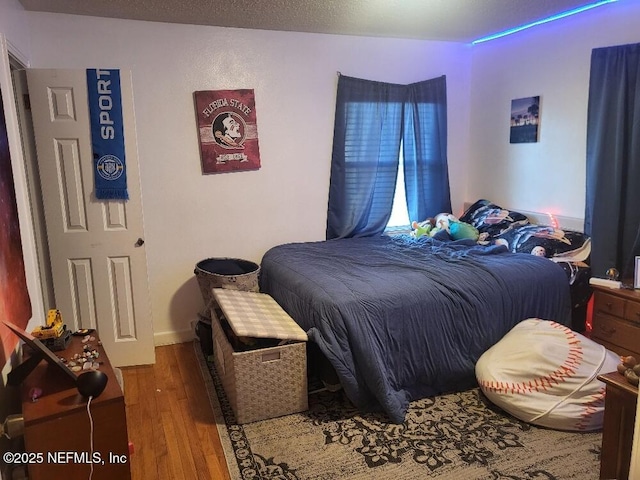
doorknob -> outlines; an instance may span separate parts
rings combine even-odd
[[[145,243],[143,239],[142,238],[138,238],[138,239],[135,244],[136,247],[140,247],[141,246]]]

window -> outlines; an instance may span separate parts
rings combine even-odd
[[[327,239],[380,235],[387,227],[409,225],[410,219],[423,219],[444,211],[451,211],[446,152],[447,131],[446,126],[446,80],[445,76],[408,85],[391,84],[348,77],[340,75],[338,83],[327,224]],[[401,151],[405,159],[400,158]]]
[[[395,192],[393,200],[393,204],[390,218],[387,224],[387,228],[391,228],[406,227],[410,225],[412,220],[409,216],[406,199],[404,176],[404,165],[402,152],[402,148],[401,146],[397,178],[395,186]]]

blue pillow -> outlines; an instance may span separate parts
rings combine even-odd
[[[515,225],[524,225],[529,224],[529,219],[522,213],[505,209],[485,199],[480,199],[468,208],[459,219],[462,222],[466,222],[478,229],[479,233],[487,233],[490,237],[495,237]]]
[[[496,237],[493,241],[507,246],[509,250],[515,253],[528,253],[553,258],[563,257],[573,261],[585,261],[589,257],[591,244],[589,236],[581,232],[560,229],[550,226],[527,224],[529,225],[515,225]]]

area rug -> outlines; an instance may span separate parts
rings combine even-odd
[[[562,432],[528,425],[506,414],[490,403],[477,388],[462,392],[413,401],[403,424],[389,423],[383,413],[361,413],[351,405],[342,392],[312,391],[309,396],[309,411],[242,425],[235,424],[233,412],[218,378],[212,361],[205,359],[198,343],[194,343],[218,427],[230,475],[233,480],[252,480],[261,479],[296,480],[379,479],[408,480],[437,478],[450,480],[560,480],[567,479],[594,480],[599,478],[601,433],[582,433]]]

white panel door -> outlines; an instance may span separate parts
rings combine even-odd
[[[148,364],[155,362],[152,322],[150,309],[142,208],[131,77],[130,71],[121,71],[121,82],[127,176],[129,200],[97,200],[94,195],[93,166],[85,70],[30,69],[26,71],[35,135],[38,167],[41,184],[56,304],[68,329],[93,328],[97,330],[111,362],[117,366]]]

